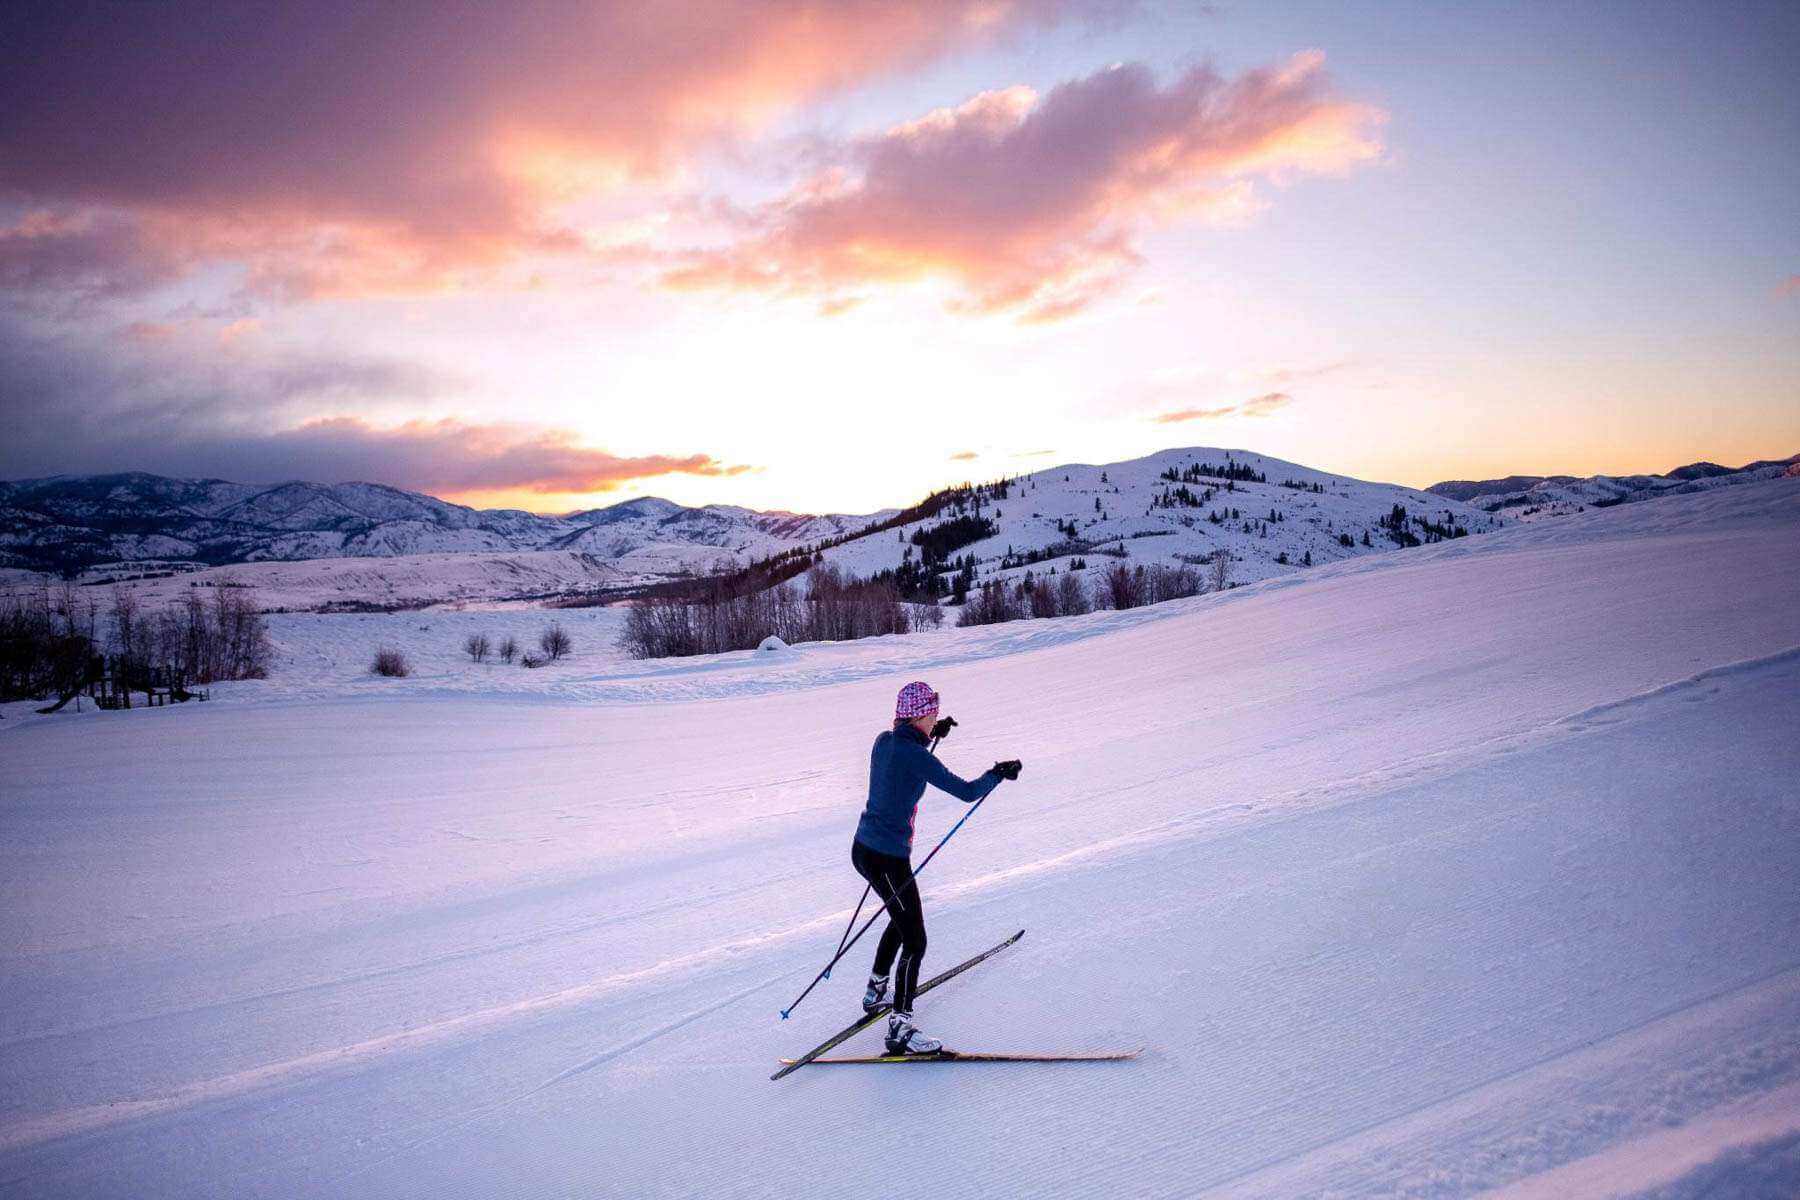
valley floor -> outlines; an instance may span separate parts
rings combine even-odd
[[[1338,565],[1154,609],[674,664],[596,663],[502,692],[447,681],[386,694],[244,684],[207,705],[20,723],[0,735],[0,1196],[643,1196],[942,1195],[1337,1196],[1793,1195],[1800,1181],[1800,480],[1639,504]],[[934,972],[1024,926],[1020,944],[920,1002],[920,1024],[958,1048],[1007,1050],[1146,1047],[1136,1061],[1091,1065],[810,1068],[772,1084],[775,1059],[805,1049],[850,1019],[867,962],[862,948],[786,1022],[777,1015],[829,954],[860,887],[847,862],[871,738],[913,676],[930,678],[962,725],[940,752],[962,774],[1017,755],[1026,774],[995,793],[923,876]],[[934,793],[919,812],[921,852],[963,811]]]

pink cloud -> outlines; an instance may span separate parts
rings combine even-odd
[[[0,189],[54,213],[60,230],[40,223],[27,240],[0,241],[0,276],[104,276],[110,289],[133,290],[217,259],[246,262],[253,284],[307,295],[457,286],[466,271],[486,269],[528,253],[581,251],[584,243],[559,222],[558,207],[625,181],[663,178],[689,167],[696,153],[756,130],[795,105],[1057,18],[1091,0],[934,0],[896,5],[879,0],[683,0],[602,0],[581,4],[444,5],[417,0],[361,5],[195,3],[45,6],[10,24],[0,43],[0,69],[16,102],[0,107]]]
[[[1041,97],[1023,86],[983,93],[957,108],[939,110],[874,137],[836,147],[837,163],[765,208],[741,216],[749,232],[723,248],[695,252],[664,274],[664,284],[677,289],[720,288],[829,297],[860,286],[939,280],[955,288],[953,307],[970,312],[1005,312],[1023,321],[1055,320],[1074,314],[1117,287],[1139,260],[1135,238],[1147,226],[1187,221],[1241,222],[1246,217],[1255,180],[1285,182],[1304,174],[1342,175],[1381,153],[1372,131],[1384,114],[1332,95],[1317,51],[1230,80],[1198,67],[1163,87],[1145,65],[1124,64],[1060,86]]]
[[[1800,292],[1800,274],[1788,276],[1777,288],[1777,296],[1783,298],[1788,297]]]
[[[1270,392],[1236,404],[1210,408],[1191,408],[1161,413],[1151,418],[1153,422],[1161,424],[1174,424],[1197,420],[1221,419],[1229,416],[1265,417],[1292,402],[1293,398],[1290,394],[1281,392]]]

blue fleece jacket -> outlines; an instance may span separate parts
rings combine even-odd
[[[901,858],[910,858],[916,809],[928,783],[970,804],[986,796],[1001,780],[991,769],[971,782],[954,774],[930,752],[926,736],[909,723],[877,736],[871,752],[869,798],[857,829],[856,840],[875,851]]]

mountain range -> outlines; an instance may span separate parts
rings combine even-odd
[[[1761,460],[1736,468],[1703,461],[1680,466],[1661,475],[1595,476],[1591,477],[1518,475],[1483,481],[1444,481],[1425,490],[1447,498],[1468,502],[1492,513],[1504,513],[1526,521],[1564,515],[1593,507],[1602,507],[1778,477],[1800,475],[1800,454],[1779,460]]]
[[[78,575],[85,583],[145,577],[160,594],[227,573],[258,588],[266,603],[297,608],[418,606],[541,597],[726,572],[781,553],[814,553],[856,575],[959,564],[974,583],[1116,561],[1194,566],[1225,550],[1234,582],[1247,582],[1331,561],[1619,503],[1800,473],[1800,457],[1734,468],[1695,462],[1660,476],[1516,476],[1484,481],[1447,481],[1422,490],[1353,479],[1239,449],[1188,447],[1109,464],[1065,464],[969,489],[947,507],[819,516],[718,505],[688,508],[654,496],[552,517],[513,509],[479,510],[376,483],[262,485],[131,473],[0,482],[0,567]]]
[[[871,520],[867,517],[761,512],[721,504],[690,509],[659,498],[642,498],[556,517],[515,510],[479,510],[380,484],[355,482],[329,485],[306,482],[254,485],[214,479],[190,480],[134,472],[0,482],[0,566],[67,572],[106,563],[162,562],[213,566],[256,562],[483,552],[564,551],[610,560],[647,556],[653,576],[710,567],[721,557],[734,565],[796,544],[843,534]]]

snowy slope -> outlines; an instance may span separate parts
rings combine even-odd
[[[1515,1195],[1705,1194],[1715,1181],[1791,1175],[1800,1118],[1800,796],[1800,482],[1778,481],[1618,508],[1329,566],[1154,609],[678,663],[581,662],[541,672],[536,704],[470,682],[322,700],[271,683],[232,685],[211,704],[0,725],[0,1180],[17,1196],[845,1195],[1460,1196],[1506,1187]],[[1024,926],[1021,944],[920,1003],[920,1021],[955,1045],[1001,1049],[1145,1045],[1139,1061],[1095,1067],[812,1068],[771,1084],[773,1062],[836,1029],[856,1003],[864,949],[785,1023],[775,1017],[834,945],[858,890],[846,860],[871,738],[901,681],[929,676],[963,723],[942,756],[963,773],[1018,754],[1026,776],[995,793],[924,876],[933,971]],[[933,842],[963,810],[939,795],[920,810],[920,842]]]
[[[1068,464],[1032,473],[1010,482],[1007,497],[987,502],[982,513],[997,524],[997,533],[955,551],[980,560],[979,579],[1068,570],[1071,557],[1084,557],[1090,569],[1109,564],[1106,552],[1123,550],[1132,564],[1197,562],[1224,548],[1232,557],[1231,579],[1245,583],[1300,569],[1306,554],[1317,565],[1397,548],[1379,525],[1397,504],[1406,509],[1415,535],[1423,539],[1416,517],[1479,534],[1500,528],[1507,519],[1457,501],[1398,486],[1356,480],[1239,449],[1191,447],[1166,450],[1128,462],[1098,465]],[[897,566],[919,528],[940,524],[949,514],[852,541],[827,551],[826,558],[861,576]],[[1196,467],[1244,470],[1265,481],[1231,480],[1208,474],[1191,481],[1165,479],[1167,471],[1180,476]],[[1077,546],[1031,564],[1002,569],[1007,553],[1054,550],[1069,543],[1072,522]],[[1158,503],[1183,491],[1198,505]],[[1349,535],[1353,545],[1341,545],[1340,535]]]
[[[262,562],[238,564],[133,581],[122,585],[138,592],[147,605],[181,599],[190,588],[240,584],[254,588],[258,606],[268,610],[323,611],[365,608],[419,608],[431,605],[491,602],[502,599],[558,594],[585,588],[620,586],[636,577],[589,553],[554,551],[526,551],[488,554],[422,554],[391,557],[320,558],[289,562]],[[105,588],[97,598],[106,601]]]

